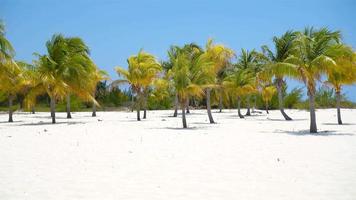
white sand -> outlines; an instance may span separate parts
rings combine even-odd
[[[346,124],[341,126],[336,125],[335,109],[317,111],[318,128],[321,132],[317,135],[308,134],[309,122],[309,115],[306,111],[286,110],[295,121],[284,121],[278,111],[271,111],[269,117],[265,114],[239,119],[235,110],[226,110],[222,113],[212,113],[218,124],[208,124],[205,110],[194,110],[187,117],[189,130],[181,130],[181,118],[168,117],[173,111],[150,111],[148,115],[149,119],[139,122],[135,121],[136,113],[122,112],[99,112],[97,118],[90,117],[91,113],[73,113],[73,119],[67,120],[64,113],[58,113],[58,124],[54,125],[50,124],[49,113],[41,113],[33,115],[25,113],[14,113],[15,124],[3,123],[8,119],[6,114],[0,114],[0,200],[17,199],[118,199],[191,200],[254,199],[285,199],[289,200],[323,199],[338,200],[356,199],[356,110],[342,110],[343,119]]]

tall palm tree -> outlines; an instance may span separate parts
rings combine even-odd
[[[327,55],[331,57],[335,62],[336,65],[330,69],[327,75],[327,79],[326,83],[330,85],[334,88],[336,97],[337,115],[338,124],[342,124],[340,104],[341,102],[341,93],[343,85],[350,85],[356,82],[356,53],[352,49],[352,48],[343,44],[335,45],[328,50]]]
[[[224,80],[223,84],[226,89],[233,95],[236,96],[238,105],[238,114],[240,118],[244,118],[244,117],[241,113],[240,109],[241,99],[243,96],[252,92],[255,90],[254,85],[255,83],[253,75],[251,71],[239,69],[237,68],[227,76]]]
[[[295,63],[298,74],[298,79],[302,81],[306,85],[307,89],[307,93],[309,98],[310,114],[310,133],[317,133],[316,117],[315,112],[315,104],[316,82],[320,79],[323,74],[327,74],[330,69],[335,66],[335,61],[331,57],[327,55],[328,50],[335,44],[339,43],[341,36],[340,31],[331,31],[326,28],[322,28],[318,30],[311,28],[306,28],[303,32],[299,33],[296,40],[297,50],[294,56],[289,57],[286,62]]]
[[[158,74],[161,70],[161,66],[153,55],[143,52],[145,51],[140,50],[138,54],[127,59],[128,67],[128,71],[121,67],[116,67],[115,69],[119,76],[121,76],[124,78],[115,81],[111,84],[114,86],[120,84],[127,83],[130,85],[131,89],[136,96],[136,100],[135,105],[137,112],[137,120],[139,121],[141,120],[140,115],[140,110],[145,100],[144,97],[144,88],[149,87]]]
[[[262,50],[267,59],[267,63],[268,67],[264,69],[268,70],[275,79],[276,87],[278,95],[278,101],[279,109],[285,120],[292,120],[292,118],[287,115],[284,110],[283,97],[282,89],[284,82],[284,76],[287,75],[291,72],[291,66],[293,69],[293,65],[285,61],[296,51],[296,46],[294,45],[296,36],[296,32],[292,31],[287,31],[280,37],[273,37],[273,42],[275,51],[270,50],[266,45],[262,46]]]
[[[222,96],[222,91],[221,93],[222,88],[223,76],[217,76],[219,74],[223,71],[230,65],[231,61],[231,59],[235,57],[234,51],[231,49],[221,44],[214,44],[212,39],[209,39],[207,42],[205,51],[209,59],[213,64],[214,66],[215,78],[213,81],[210,85],[212,86],[206,88],[205,90],[207,103],[207,111],[209,118],[210,123],[214,123],[214,121],[211,112],[210,98],[210,94],[212,89],[216,88],[218,89],[220,94],[219,97],[221,100]],[[218,80],[216,77],[220,78]],[[222,105],[219,106],[222,107]]]
[[[66,60],[64,64],[65,69],[63,73],[64,79],[68,87],[66,99],[67,104],[66,107],[67,114],[67,118],[71,118],[70,105],[70,98],[72,94],[76,95],[83,100],[88,100],[92,99],[92,92],[95,87],[97,82],[92,78],[92,74],[96,73],[97,68],[93,62],[89,57],[89,48],[80,37],[69,37],[65,39],[65,47],[64,51],[66,51]]]
[[[261,56],[258,52],[254,50],[250,51],[243,49],[241,51],[241,55],[239,56],[238,61],[236,64],[236,67],[242,70],[247,70],[251,72],[253,75],[254,73],[256,78],[257,74],[260,70],[261,66],[260,62],[261,58]],[[250,108],[251,108],[250,103],[250,95],[252,94],[247,94],[247,110],[246,115],[249,116],[251,115]]]

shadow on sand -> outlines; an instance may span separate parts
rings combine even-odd
[[[30,126],[45,125],[58,125],[63,124],[72,125],[81,124],[85,124],[88,122],[57,122],[54,124],[51,122],[44,122],[40,121],[42,122],[32,123],[19,124],[19,126]]]
[[[337,123],[321,123],[324,125],[340,125]],[[344,123],[339,126],[348,125],[356,125],[355,123]]]
[[[282,130],[278,129],[273,132],[279,133],[291,135],[296,136],[353,136],[356,134],[348,133],[339,133],[335,131],[332,130],[328,131],[320,131],[317,133],[310,133],[310,131],[308,130],[290,131]]]

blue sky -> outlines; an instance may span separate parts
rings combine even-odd
[[[155,55],[160,59],[166,59],[166,52],[170,45],[195,42],[203,46],[208,38],[214,38],[216,42],[225,44],[239,53],[241,48],[258,49],[264,44],[271,45],[272,36],[280,35],[288,29],[300,30],[307,26],[321,27],[326,26],[332,29],[342,31],[344,41],[356,49],[356,0],[310,0],[240,1],[218,0],[212,1],[204,0],[178,0],[174,1],[164,0],[139,1],[101,0],[60,0],[56,1],[48,0],[0,0],[0,18],[4,20],[7,28],[7,37],[12,43],[16,50],[16,59],[28,61],[34,60],[33,52],[45,53],[45,43],[55,33],[62,33],[67,36],[77,36],[82,37],[91,49],[91,55],[99,67],[108,71],[113,79],[117,78],[113,68],[117,66],[126,66],[126,58],[138,52],[140,48]],[[356,86],[345,87],[344,91],[351,100],[356,101]],[[290,81],[290,88],[301,85],[294,81]]]

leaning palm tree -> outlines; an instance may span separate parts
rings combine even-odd
[[[222,99],[222,84],[223,76],[216,76],[224,71],[230,64],[231,63],[231,59],[235,57],[234,51],[231,49],[221,44],[213,44],[213,40],[209,39],[207,42],[205,51],[210,61],[213,63],[214,67],[215,77],[219,77],[219,79],[215,78],[215,79],[214,83],[210,85],[215,87],[208,87],[205,89],[207,102],[207,110],[209,118],[210,123],[214,123],[214,121],[211,113],[210,96],[211,90],[216,88],[218,89],[220,94],[218,98]],[[222,100],[218,101],[222,103]],[[222,104],[220,106],[222,109]]]
[[[299,33],[296,40],[296,44],[297,50],[295,55],[289,57],[286,61],[295,64],[298,74],[297,78],[305,84],[307,88],[307,93],[309,98],[310,114],[310,133],[317,133],[316,117],[315,112],[315,104],[316,82],[321,79],[323,74],[327,74],[330,69],[335,66],[335,61],[329,56],[327,54],[330,48],[335,44],[339,43],[341,35],[339,31],[331,31],[326,28],[322,28],[318,30],[314,30],[313,28],[306,28],[303,32]]]
[[[352,48],[343,44],[335,45],[328,50],[327,54],[334,59],[336,65],[330,69],[327,75],[327,79],[326,83],[330,85],[334,88],[336,96],[337,116],[338,124],[342,124],[340,104],[341,102],[341,96],[342,86],[346,85],[350,85],[356,82],[356,53],[352,49]]]
[[[139,121],[141,120],[140,113],[141,108],[144,103],[145,105],[144,92],[144,88],[149,87],[157,76],[157,75],[161,70],[161,66],[153,55],[143,52],[145,51],[140,50],[138,54],[127,59],[128,67],[128,71],[121,67],[116,67],[115,69],[119,76],[121,76],[124,78],[112,82],[112,86],[116,86],[120,84],[124,84],[125,83],[130,85],[131,89],[136,96],[136,100],[135,105],[137,112],[137,120]]]
[[[267,61],[265,70],[268,70],[271,75],[274,76],[278,95],[278,101],[279,109],[285,120],[293,120],[284,112],[283,97],[282,89],[284,82],[284,76],[289,74],[293,65],[285,61],[296,51],[296,46],[294,45],[296,36],[296,32],[292,31],[288,31],[280,37],[274,37],[273,42],[275,51],[270,50],[266,45],[262,46],[262,50],[267,59],[265,60]]]
[[[241,98],[246,95],[254,91],[255,90],[254,85],[254,79],[253,75],[250,71],[246,70],[236,69],[228,75],[224,80],[223,84],[226,89],[234,96],[237,98],[238,111],[238,115],[241,119],[245,117],[242,115],[240,110]]]

